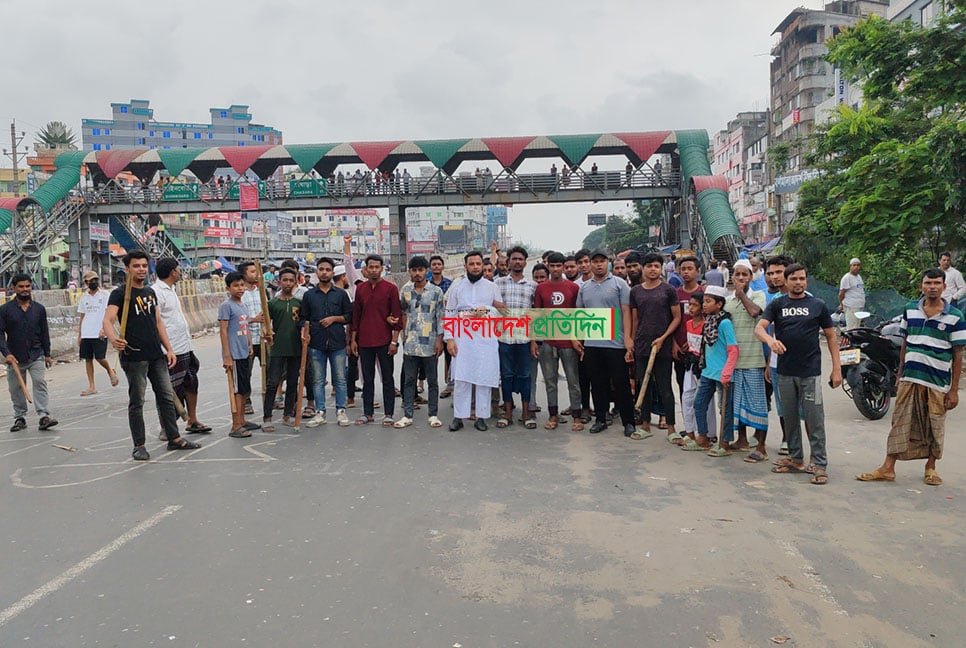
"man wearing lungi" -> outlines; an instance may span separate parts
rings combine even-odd
[[[197,418],[197,413],[199,360],[192,350],[190,330],[183,312],[181,301],[174,288],[175,284],[180,280],[181,274],[178,260],[171,258],[164,258],[157,261],[155,269],[158,280],[152,285],[157,300],[160,317],[167,331],[169,340],[176,357],[176,364],[168,369],[174,394],[186,408],[188,416],[187,434],[210,434],[211,427],[200,423]],[[160,436],[161,441],[167,440],[163,431]]]
[[[943,482],[936,470],[936,463],[943,455],[945,413],[958,405],[958,389],[962,366],[963,347],[966,343],[966,325],[963,313],[941,297],[945,287],[945,272],[935,267],[923,272],[921,282],[922,299],[907,303],[902,314],[901,331],[904,337],[900,358],[898,395],[895,401],[885,460],[878,469],[855,477],[861,481],[894,481],[896,460],[926,459],[924,484],[938,486]]]

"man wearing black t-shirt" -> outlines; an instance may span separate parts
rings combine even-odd
[[[782,415],[785,419],[789,456],[776,462],[773,472],[784,474],[806,472],[800,428],[799,409],[803,413],[809,433],[811,460],[814,465],[812,483],[818,485],[828,483],[827,462],[822,389],[819,380],[821,372],[821,350],[818,337],[819,329],[825,334],[832,361],[830,382],[833,389],[838,387],[842,381],[838,346],[828,307],[823,301],[806,293],[807,277],[805,268],[798,264],[790,264],[784,272],[788,293],[773,300],[768,304],[755,329],[756,336],[778,355],[777,375]],[[775,324],[774,337],[766,331],[771,323]]]
[[[125,286],[118,287],[110,295],[104,321],[104,329],[110,342],[120,355],[120,364],[127,378],[129,399],[128,416],[134,447],[132,457],[140,462],[151,458],[145,447],[145,426],[143,416],[143,404],[147,380],[151,383],[161,424],[166,437],[168,450],[190,450],[202,447],[180,437],[175,406],[175,397],[168,370],[175,365],[177,358],[172,349],[161,317],[154,291],[145,285],[149,263],[148,255],[140,250],[134,250],[123,257],[123,263],[131,278],[130,302],[125,305]],[[114,326],[123,316],[125,306],[130,307],[124,339],[118,336]]]

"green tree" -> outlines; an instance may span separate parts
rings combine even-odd
[[[648,244],[650,240],[650,226],[661,224],[663,215],[663,202],[658,200],[638,201],[633,203],[633,212],[629,214],[610,216],[605,225],[594,230],[583,239],[582,246],[592,250],[603,247],[614,253]]]
[[[47,122],[47,125],[38,132],[35,143],[38,148],[44,149],[62,149],[77,150],[76,137],[72,130],[65,123],[58,121]]]
[[[934,27],[923,29],[910,23],[891,23],[879,17],[868,17],[831,40],[826,58],[850,80],[863,84],[864,104],[857,110],[842,105],[831,122],[818,128],[808,143],[812,151],[805,160],[824,175],[803,185],[797,214],[787,233],[787,249],[822,279],[834,284],[845,269],[843,258],[861,254],[867,286],[874,289],[891,288],[914,295],[919,270],[935,263],[939,250],[966,248],[964,209],[966,205],[966,74],[966,32],[961,27],[966,19],[966,4],[961,0],[946,5],[947,12]]]

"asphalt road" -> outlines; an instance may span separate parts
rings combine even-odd
[[[823,488],[809,485],[805,476],[773,476],[768,466],[680,451],[658,436],[642,442],[627,441],[616,426],[598,436],[558,429],[447,432],[427,427],[425,408],[416,412],[417,425],[406,430],[328,425],[299,434],[259,433],[247,441],[227,438],[229,418],[224,373],[219,369],[216,337],[195,341],[202,364],[201,418],[216,428],[198,452],[167,453],[157,440],[154,408],[146,407],[152,462],[134,463],[126,420],[125,381],[113,390],[99,369],[97,397],[78,397],[86,382],[79,362],[55,367],[49,372],[56,429],[39,433],[32,412],[25,432],[6,432],[12,409],[6,397],[0,405],[0,505],[4,514],[0,568],[0,646],[428,646],[770,646],[787,637],[786,646],[963,646],[965,469],[964,408],[948,416],[946,457],[938,467],[947,483],[937,488],[922,484],[923,463],[901,464],[895,484],[863,484],[852,478],[881,462],[889,422],[863,420],[841,390],[826,393],[831,481]],[[448,422],[452,406],[444,400],[440,416]],[[769,446],[774,455],[779,439],[774,431]]]

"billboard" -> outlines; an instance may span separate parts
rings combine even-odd
[[[508,209],[504,206],[488,206],[486,209],[486,221],[487,225],[507,225],[508,219]]]
[[[606,214],[587,214],[587,226],[601,226],[606,224],[607,216]]]

